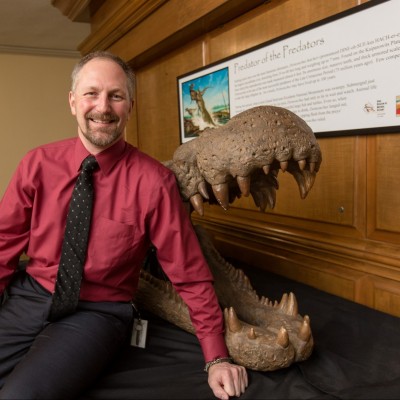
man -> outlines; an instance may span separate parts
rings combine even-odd
[[[189,219],[182,205],[173,173],[159,163],[125,142],[122,137],[133,106],[133,78],[129,67],[119,58],[103,51],[85,56],[74,69],[69,100],[71,111],[77,120],[79,137],[42,146],[28,153],[20,163],[0,204],[0,292],[5,299],[0,309],[0,399],[61,398],[75,398],[93,381],[127,337],[133,318],[131,302],[138,284],[140,266],[150,244],[156,246],[159,262],[177,290],[188,304],[208,369],[208,382],[216,397],[223,399],[242,394],[248,384],[245,368],[230,363],[223,336],[223,320],[212,285],[212,278],[203,257]],[[79,283],[79,302],[72,311],[60,315],[54,312],[58,289],[62,281],[61,264],[68,269],[68,261],[61,263],[60,258],[70,199],[82,162],[90,155],[95,157],[92,176],[94,194],[89,235],[82,279]],[[25,271],[15,272],[20,256],[24,252],[30,257]]]

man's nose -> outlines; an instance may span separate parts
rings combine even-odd
[[[103,94],[98,97],[96,107],[98,111],[103,113],[109,111],[110,109],[110,100],[108,96]]]

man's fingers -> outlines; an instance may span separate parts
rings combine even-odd
[[[241,386],[241,393],[244,393],[248,385],[248,377],[247,372],[245,368],[240,366],[240,370],[241,380],[240,378]]]
[[[209,371],[209,384],[216,397],[222,399],[228,399],[230,395],[238,397],[244,392],[248,384],[247,370],[244,367],[227,363],[220,363],[222,364],[217,364],[211,367]]]
[[[227,381],[231,383],[232,387],[229,387],[229,391],[225,386],[225,388],[227,392],[230,396],[239,396],[243,393],[244,393],[247,386],[247,373],[244,367],[243,367],[236,365],[232,365],[229,372],[231,375],[231,379],[227,379],[229,380]]]

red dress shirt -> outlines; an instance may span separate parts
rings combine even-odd
[[[156,248],[159,261],[175,288],[188,305],[193,323],[206,361],[219,357],[226,357],[228,353],[224,342],[222,314],[212,287],[213,278],[205,261],[189,218],[183,206],[173,173],[161,164],[121,139],[113,146],[96,155],[100,168],[93,175],[95,196],[87,256],[85,263],[80,295],[80,300],[130,302],[134,296],[138,283],[140,267],[151,242]],[[49,291],[53,292],[58,268],[68,206],[81,163],[89,154],[78,137],[42,146],[29,152],[20,163],[0,203],[0,294],[3,292],[16,268],[21,254],[25,251],[29,259],[27,273]]]

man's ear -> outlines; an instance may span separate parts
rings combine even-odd
[[[76,116],[75,103],[75,97],[73,92],[71,90],[69,93],[69,103],[72,115]]]

